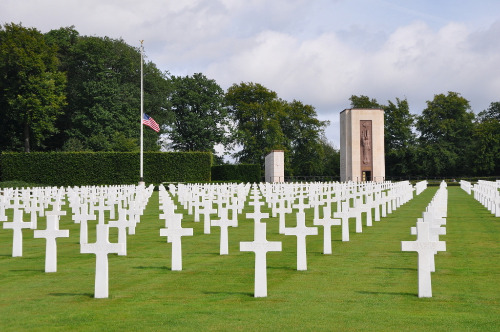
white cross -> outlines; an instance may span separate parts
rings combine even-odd
[[[236,226],[234,222],[228,218],[227,214],[227,209],[223,208],[219,208],[219,219],[210,221],[212,225],[220,227],[220,255],[226,255],[229,253],[228,246],[228,227],[234,227]]]
[[[335,212],[334,214],[334,218],[340,218],[342,221],[342,241],[346,242],[349,241],[349,217],[350,219],[349,207],[348,202],[342,202],[341,207],[342,207],[340,212]]]
[[[88,204],[84,203],[80,205],[80,210],[77,214],[73,215],[73,219],[75,223],[80,223],[80,244],[83,244],[88,243],[88,227],[87,222],[90,220],[96,220],[96,216],[93,214],[89,214],[88,210],[89,206]]]
[[[95,243],[89,244],[87,243],[81,244],[80,251],[82,253],[92,253],[96,255],[95,293],[94,298],[108,298],[109,291],[108,254],[112,253],[116,253],[118,254],[124,251],[124,245],[120,243],[109,243],[109,225],[105,224],[97,224],[96,227],[97,238]]]
[[[255,219],[254,226],[254,241],[250,242],[240,242],[240,251],[253,251],[255,254],[255,264],[254,297],[267,297],[267,252],[272,251],[282,251],[282,243],[277,241],[267,241],[266,236],[266,228],[267,224],[258,222]]]
[[[431,276],[431,263],[430,258],[438,251],[446,251],[446,246],[444,241],[431,241],[429,237],[429,228],[430,224],[425,222],[417,222],[417,241],[401,241],[402,251],[416,251],[418,254],[418,297],[432,297]]]
[[[46,238],[46,246],[45,269],[45,273],[57,272],[57,246],[56,239],[59,237],[69,237],[69,230],[59,230],[59,216],[66,215],[66,211],[46,211],[45,213],[47,222],[46,223],[46,230],[34,230],[34,238]]]
[[[306,242],[306,235],[317,235],[318,231],[317,227],[307,227],[305,224],[305,215],[304,208],[309,206],[304,204],[303,200],[304,196],[300,195],[299,198],[299,204],[295,205],[299,210],[296,215],[297,223],[296,227],[285,227],[284,234],[287,235],[295,235],[297,238],[297,270],[307,270]]]
[[[210,228],[211,226],[210,214],[214,214],[218,211],[217,210],[213,208],[212,200],[206,199],[203,202],[203,207],[201,213],[203,214],[204,228],[204,234],[210,234],[211,230]]]
[[[314,225],[323,226],[324,240],[324,245],[323,254],[332,254],[331,235],[331,226],[337,225],[341,225],[341,219],[335,219],[328,216],[328,213],[331,207],[325,206],[323,208],[323,218],[319,220],[319,218],[314,220]]]
[[[125,209],[119,208],[118,212],[119,216],[118,220],[110,221],[108,222],[109,227],[113,227],[118,228],[118,243],[124,244],[124,251],[117,255],[127,255],[127,229],[134,228],[135,230],[135,222],[132,220],[127,218],[128,213]]]
[[[166,223],[169,227],[160,229],[160,236],[167,236],[167,242],[172,243],[172,253],[171,257],[172,271],[182,271],[182,253],[181,236],[193,236],[193,228],[182,228],[181,223],[182,218],[182,214],[174,214],[170,220]]]
[[[291,207],[287,207],[286,203],[287,201],[283,198],[278,201],[278,207],[276,207],[273,211],[274,217],[277,213],[279,216],[279,234],[284,234],[284,230],[286,225],[285,222],[285,214],[293,212]]]
[[[23,210],[15,208],[14,210],[13,221],[8,223],[7,221],[3,223],[3,229],[13,229],[13,238],[12,257],[21,257],[23,252],[23,240],[22,229],[26,229],[31,228],[31,222],[23,222]]]

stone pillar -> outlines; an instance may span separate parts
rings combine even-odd
[[[384,111],[381,109],[346,109],[340,113],[340,141],[341,163],[340,168],[341,181],[353,181],[357,182],[368,181],[372,181],[381,182],[385,180],[385,163],[384,140]]]
[[[265,182],[284,182],[284,151],[280,150],[272,150],[265,158]]]

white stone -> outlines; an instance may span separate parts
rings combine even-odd
[[[429,237],[429,228],[430,224],[425,222],[417,222],[417,241],[401,241],[402,251],[416,251],[418,254],[418,297],[432,297],[431,274],[431,256],[434,256],[437,251],[446,251],[446,245],[444,241],[431,241]]]
[[[169,225],[165,228],[160,229],[160,236],[166,236],[169,243],[172,243],[172,253],[171,257],[172,271],[182,271],[182,244],[181,240],[182,236],[193,236],[193,228],[182,228],[181,222],[182,220],[182,214],[174,214],[168,222],[165,223]]]
[[[80,245],[80,253],[91,253],[96,255],[95,291],[94,296],[96,298],[109,298],[109,277],[108,254],[113,253],[119,254],[125,250],[124,245],[120,243],[109,243],[109,225],[105,224],[96,224],[96,232],[97,238],[95,243],[85,243]]]
[[[30,229],[32,225],[31,222],[23,222],[23,210],[19,209],[14,209],[13,217],[13,221],[9,222],[7,221],[3,223],[3,229],[13,229],[13,238],[12,257],[21,257],[23,253],[23,238],[22,229]]]
[[[254,241],[250,242],[240,242],[240,251],[253,251],[255,254],[255,269],[254,292],[254,297],[267,297],[267,252],[272,251],[282,251],[282,243],[277,241],[267,241],[266,236],[266,224],[261,222],[256,219],[254,223]]]
[[[314,224],[318,226],[323,226],[324,239],[323,254],[332,254],[331,231],[331,227],[337,225],[341,225],[342,220],[340,219],[331,218],[329,215],[329,207],[324,205],[323,209],[324,213],[323,214],[323,218],[314,220]]]
[[[48,273],[57,272],[57,244],[56,240],[60,237],[69,237],[69,230],[59,230],[59,216],[66,215],[66,211],[46,211],[45,213],[47,222],[46,223],[46,230],[34,230],[34,238],[45,238],[46,240],[45,272]]]
[[[211,222],[212,226],[216,226],[220,227],[220,255],[229,255],[228,242],[228,227],[235,227],[237,226],[233,221],[228,218],[228,214],[226,208],[220,208],[219,211],[219,219],[213,220]]]
[[[308,205],[304,204],[304,196],[299,196],[299,204],[294,205],[294,209],[295,208],[299,210],[296,215],[297,223],[296,227],[285,227],[284,235],[292,235],[296,236],[297,240],[297,270],[307,270],[307,255],[306,240],[306,236],[311,235],[317,235],[318,231],[317,227],[307,227],[305,224],[305,214],[304,209],[308,207]]]
[[[338,218],[342,220],[342,241],[347,243],[350,239],[349,232],[349,222],[350,214],[349,209],[348,202],[342,202],[341,209],[342,210],[334,213],[334,218]]]
[[[272,150],[265,158],[265,182],[270,182],[272,183],[277,182],[284,182],[284,151],[280,150]]]

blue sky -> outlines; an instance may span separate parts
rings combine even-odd
[[[348,107],[350,95],[366,95],[382,103],[407,98],[412,113],[419,114],[434,95],[451,91],[459,92],[469,101],[476,114],[488,107],[491,102],[500,101],[500,1],[496,0],[223,0],[140,0],[1,0],[0,5],[0,23],[13,22],[36,28],[43,32],[72,25],[83,35],[108,36],[114,38],[122,38],[130,45],[139,47],[139,40],[143,39],[147,57],[161,69],[175,75],[190,75],[200,72],[215,80],[225,89],[234,83],[257,82],[276,92],[285,100],[297,99],[316,108],[320,119],[331,121],[326,133],[328,139],[339,147],[339,112]]]

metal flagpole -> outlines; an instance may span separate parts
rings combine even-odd
[[[140,118],[140,180],[139,185],[144,185],[143,172],[143,113],[144,115],[143,106],[143,53],[144,49],[143,44],[144,40],[141,40],[141,67],[140,65],[141,71],[141,88],[140,113],[141,111]]]

